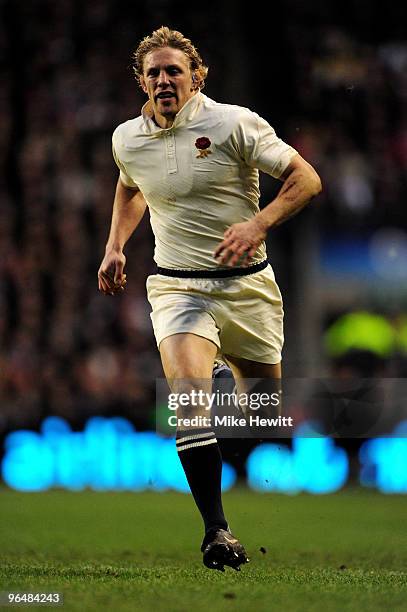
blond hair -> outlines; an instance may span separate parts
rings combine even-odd
[[[143,65],[145,57],[151,51],[164,47],[169,47],[182,50],[188,58],[190,63],[190,68],[194,75],[194,82],[197,88],[203,89],[208,71],[208,67],[204,65],[201,57],[196,48],[189,39],[185,37],[178,31],[169,29],[167,26],[162,26],[156,30],[149,36],[147,36],[142,40],[133,54],[134,63],[133,68],[137,79],[140,84],[140,78],[143,74]]]

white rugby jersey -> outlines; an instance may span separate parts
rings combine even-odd
[[[149,206],[151,223],[155,238],[154,258],[158,266],[183,269],[206,269],[219,267],[212,254],[223,239],[224,231],[234,223],[250,220],[259,210],[259,169],[278,179],[297,151],[277,137],[273,128],[254,112],[242,107],[217,103],[198,91],[182,108],[176,116],[171,128],[162,129],[153,122],[150,102],[144,105],[141,116],[119,125],[113,135],[113,154],[120,171],[121,180],[126,186],[139,188]],[[266,256],[266,247],[262,242],[253,258],[252,264],[264,260]]]

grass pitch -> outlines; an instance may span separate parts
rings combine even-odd
[[[64,610],[167,611],[214,611],[325,610],[407,610],[407,497],[381,495],[377,493],[353,489],[327,496],[256,494],[245,489],[237,489],[224,495],[224,505],[233,530],[246,547],[252,562],[239,573],[227,568],[225,574],[204,568],[199,550],[202,534],[200,519],[190,496],[172,493],[72,493],[56,491],[39,494],[23,494],[0,489],[0,591],[63,592]]]

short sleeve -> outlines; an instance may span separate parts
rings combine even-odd
[[[280,178],[292,159],[297,153],[295,149],[276,136],[274,129],[270,126],[268,122],[252,111],[247,110],[239,125],[238,136],[239,141],[238,144],[241,155],[247,164],[264,172],[276,178]]]
[[[118,138],[117,130],[113,133],[112,142],[112,151],[115,162],[119,169],[121,182],[127,187],[134,189],[138,189],[138,186],[128,174],[127,174],[125,166],[121,161],[118,154],[117,149],[119,148],[117,140]]]

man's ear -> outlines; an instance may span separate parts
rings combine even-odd
[[[194,73],[192,73],[192,86],[191,91],[196,91],[198,88],[198,78],[196,74]]]
[[[147,93],[147,89],[145,81],[143,76],[140,76],[140,85],[142,89],[145,92],[143,93]]]

